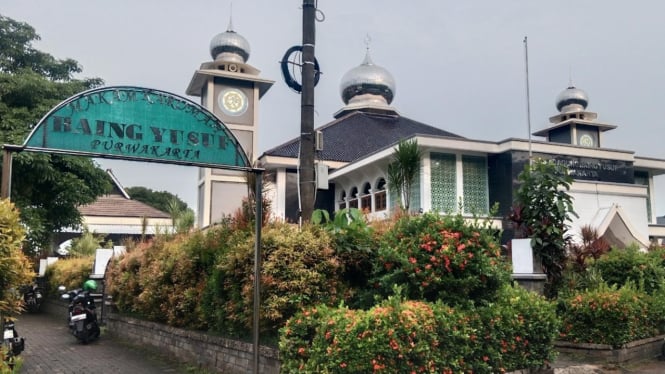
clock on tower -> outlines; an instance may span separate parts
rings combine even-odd
[[[248,105],[248,99],[246,95],[241,90],[234,88],[226,88],[219,93],[217,97],[217,104],[220,110],[227,115],[232,116],[239,116],[243,114],[247,111]]]

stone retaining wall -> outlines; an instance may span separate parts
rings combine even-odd
[[[614,348],[609,345],[602,344],[572,343],[560,341],[555,343],[555,349],[559,352],[560,357],[575,361],[590,363],[603,363],[616,364],[647,359],[651,359],[661,355],[661,350],[665,341],[665,335],[661,335],[654,337],[630,342],[618,348]]]
[[[199,332],[180,329],[160,324],[114,314],[109,314],[106,319],[107,333],[115,337],[126,340],[136,345],[142,345],[158,351],[163,354],[172,355],[179,361],[186,362],[200,367],[219,372],[233,374],[244,374],[252,371],[253,353],[253,344],[214,336]],[[263,374],[279,374],[278,350],[266,347],[260,346],[259,372]]]
[[[113,313],[106,313],[104,320],[106,327],[106,334],[125,340],[134,345],[144,346],[159,353],[174,357],[179,361],[187,363],[225,374],[244,374],[252,372],[253,352],[253,344],[214,336],[199,332],[180,329],[156,323],[123,316]],[[263,374],[278,374],[280,364],[278,358],[278,351],[272,348],[260,346],[259,372]],[[42,306],[44,312],[62,319],[64,325],[68,317],[67,307],[68,302],[60,300],[47,300]],[[98,315],[101,308],[97,307]]]

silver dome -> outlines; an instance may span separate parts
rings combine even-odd
[[[250,46],[247,40],[241,35],[233,31],[232,21],[230,19],[229,25],[226,31],[213,37],[210,43],[210,52],[213,60],[223,60],[233,62],[247,63],[250,53]]]
[[[366,94],[378,95],[384,98],[387,104],[391,103],[394,97],[396,90],[396,85],[393,76],[384,68],[374,64],[371,59],[368,50],[362,64],[348,71],[342,78],[340,85],[340,93],[345,104],[348,104],[353,97]]]
[[[561,112],[582,111],[586,109],[589,100],[587,95],[584,91],[573,86],[570,86],[563,91],[557,96],[556,101],[556,105],[557,109]]]

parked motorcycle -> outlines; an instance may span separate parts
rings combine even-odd
[[[100,329],[97,319],[95,303],[93,298],[90,293],[96,290],[97,286],[95,280],[89,280],[84,283],[83,289],[72,290],[62,294],[62,298],[66,300],[70,300],[69,307],[69,313],[68,322],[70,331],[81,343],[86,344],[96,339],[100,336]],[[62,292],[66,291],[62,286],[58,288]]]
[[[4,359],[10,368],[13,368],[14,364],[14,357],[19,355],[25,349],[25,339],[19,336],[16,330],[14,321],[10,318],[2,318],[3,336],[2,347],[5,354]]]
[[[33,284],[20,287],[23,294],[24,302],[26,307],[29,312],[37,312],[40,310],[43,299],[43,293],[41,289],[38,284],[34,283]]]

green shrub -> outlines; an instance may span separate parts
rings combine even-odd
[[[0,201],[0,315],[9,314],[14,314],[20,312],[22,299],[20,294],[11,291],[18,290],[20,286],[31,283],[35,275],[28,259],[24,254],[22,250],[22,244],[25,237],[25,230],[19,219],[19,212],[11,202],[5,198]]]
[[[456,372],[491,373],[541,366],[554,357],[552,343],[560,327],[552,304],[543,298],[522,289],[504,288],[498,294],[497,303],[480,308],[458,309],[441,304],[418,301],[404,301],[397,297],[391,297],[367,311],[321,306],[305,309],[293,316],[280,331],[281,372],[324,373],[400,373],[423,372],[451,373]]]
[[[335,252],[342,265],[341,280],[348,285],[348,293],[345,301],[351,308],[368,308],[372,306],[374,301],[374,293],[369,286],[372,264],[376,259],[378,249],[376,243],[375,230],[367,222],[361,211],[355,207],[348,209],[342,209],[336,212],[333,219],[329,219],[328,211],[318,210],[313,211],[312,222],[316,225],[321,225],[330,235]]]
[[[59,286],[63,286],[68,290],[82,288],[83,284],[89,277],[93,270],[94,256],[80,257],[75,258],[61,259],[51,265],[47,268],[45,276],[48,282],[49,295],[54,296],[58,295],[57,291]]]
[[[229,228],[221,225],[204,232],[199,231],[188,235],[161,236],[151,243],[142,243],[137,245],[120,258],[112,261],[107,279],[108,289],[120,311],[137,313],[151,320],[174,326],[202,329],[207,327],[208,321],[203,300],[209,276],[212,272],[216,262],[218,250],[228,238]]]
[[[652,322],[656,330],[655,333],[661,334],[665,333],[665,288],[661,288],[654,292],[649,298],[649,309],[650,315],[646,317]]]
[[[610,285],[616,285],[620,287],[631,282],[641,287],[649,294],[662,287],[665,283],[665,269],[661,260],[657,255],[653,255],[643,252],[636,248],[633,247],[620,250],[614,249],[591,264],[591,267],[600,271],[604,280]]]
[[[475,309],[479,316],[477,330],[483,331],[482,346],[474,351],[476,355],[484,354],[488,357],[487,363],[492,369],[505,368],[509,370],[514,370],[522,368],[537,368],[553,360],[556,356],[553,344],[559,333],[561,325],[561,321],[557,315],[555,304],[543,297],[518,286],[506,286],[499,291],[496,302]],[[486,361],[478,356],[473,358],[479,365]]]
[[[286,224],[275,224],[264,228],[262,235],[262,277],[261,330],[275,333],[293,313],[305,307],[319,303],[336,304],[344,297],[344,284],[340,280],[342,266],[331,245],[331,240],[325,231],[313,226],[298,227]],[[221,257],[213,278],[219,291],[217,303],[221,309],[215,316],[214,326],[222,330],[239,333],[251,326],[253,306],[253,285],[254,239],[250,237],[232,248],[225,255]]]
[[[192,236],[177,236],[172,240],[155,242],[149,251],[144,252],[142,264],[138,276],[142,291],[137,299],[136,311],[154,320],[178,327],[185,326],[197,329],[205,327],[205,321],[199,307],[200,296],[207,281],[206,272],[197,267],[198,258],[191,256],[186,247],[197,245],[200,233]]]
[[[643,292],[639,291],[630,283],[622,287],[602,285],[596,289],[585,291],[581,291],[562,300],[559,306],[563,325],[561,335],[563,340],[579,343],[587,343],[606,344],[618,347],[628,342],[657,335],[658,331],[657,321],[651,320],[650,316],[651,298]]]
[[[464,316],[452,309],[439,304],[413,301],[401,301],[396,298],[391,298],[367,311],[343,308],[331,309],[324,306],[303,310],[288,321],[283,329],[280,344],[281,372],[322,373],[361,373],[380,372],[384,373],[443,372],[446,367],[442,365],[442,357],[448,357],[454,366],[446,369],[456,370],[467,368],[462,358],[471,351],[466,343],[472,331],[464,322]],[[438,334],[443,330],[454,333],[443,339]]]
[[[138,313],[137,304],[137,297],[142,292],[142,287],[139,281],[138,274],[141,267],[141,262],[145,251],[149,249],[147,243],[140,243],[127,248],[126,253],[120,257],[115,257],[111,259],[107,269],[106,278],[106,291],[112,298],[119,311],[129,313]]]
[[[23,358],[20,356],[12,356],[8,361],[6,358],[6,347],[3,345],[0,349],[0,374],[17,374],[21,373],[21,369],[23,364]]]
[[[378,293],[384,295],[390,295],[393,285],[402,285],[407,299],[432,301],[441,300],[451,305],[489,301],[493,299],[497,291],[510,280],[510,272],[501,254],[495,231],[484,225],[476,223],[467,223],[461,215],[445,216],[427,213],[420,216],[408,216],[401,219],[385,235],[379,251],[379,259],[375,264],[375,276],[373,283]]]

